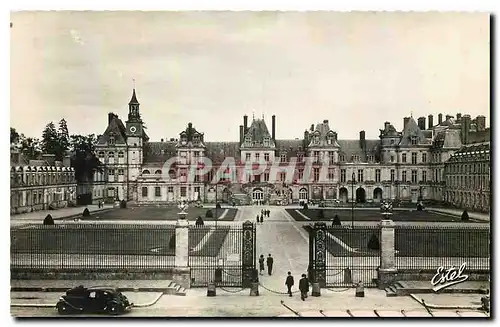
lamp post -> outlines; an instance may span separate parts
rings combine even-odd
[[[355,174],[353,171],[352,176],[352,203],[351,218],[352,228],[354,228],[354,190],[355,178]]]
[[[218,189],[218,180],[215,184],[215,204],[216,202],[215,209],[215,228],[217,228],[217,222],[218,218],[217,213],[218,209],[217,211],[218,197],[217,193]]]

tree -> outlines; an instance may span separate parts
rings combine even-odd
[[[58,143],[56,157],[58,157],[58,160],[62,160],[69,148],[70,144],[70,138],[69,134],[66,120],[64,118],[60,120],[59,124],[59,128],[57,132],[58,136]]]
[[[16,130],[15,128],[11,127],[10,128],[10,144],[13,145],[17,145],[20,140],[20,135]]]
[[[58,133],[53,122],[49,122],[46,126],[42,133],[41,147],[44,154],[52,154],[56,155],[56,158],[59,148],[59,140]]]
[[[33,160],[37,159],[42,152],[41,149],[40,141],[38,139],[29,137],[27,138],[23,136],[25,135],[21,135],[20,147],[20,151],[24,158],[28,160]]]
[[[465,209],[462,214],[461,219],[463,221],[469,221],[469,216],[467,210]]]
[[[93,177],[96,171],[101,171],[101,163],[95,154],[95,146],[97,142],[97,139],[94,133],[86,136],[73,134],[69,138],[70,149],[74,154],[71,159],[71,165],[75,170],[75,177],[78,182],[93,182]]]

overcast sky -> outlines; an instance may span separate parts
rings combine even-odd
[[[174,137],[190,122],[211,141],[237,140],[243,115],[265,117],[269,129],[272,114],[277,115],[277,138],[300,138],[310,125],[328,119],[332,129],[338,132],[340,139],[357,139],[361,130],[365,130],[367,138],[377,138],[385,120],[392,122],[398,130],[402,128],[403,117],[434,114],[436,123],[438,113],[485,115],[489,124],[489,15],[480,13],[351,13],[317,12],[306,13],[260,12],[18,12],[11,15],[11,126],[27,135],[39,137],[46,123],[65,117],[71,134],[103,133],[107,125],[107,113],[113,111],[125,120],[134,80],[143,119],[151,140]]]

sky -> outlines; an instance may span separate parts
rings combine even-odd
[[[101,134],[106,130],[108,112],[116,112],[125,122],[132,90],[135,84],[141,113],[151,140],[174,138],[191,122],[196,129],[204,133],[207,141],[237,141],[244,115],[264,117],[270,130],[271,116],[276,114],[276,134],[279,139],[301,138],[305,129],[326,119],[341,139],[358,139],[360,130],[365,130],[367,139],[376,139],[386,120],[401,131],[404,117],[412,115],[415,119],[432,113],[436,124],[438,113],[451,114],[485,115],[489,127],[490,109],[490,43],[489,17],[487,13],[275,12],[53,12],[11,12],[10,77],[11,126],[28,136],[40,137],[46,123],[66,118],[70,134]]]

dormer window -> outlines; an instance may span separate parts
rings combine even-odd
[[[246,144],[247,143],[251,143],[251,136],[246,136],[245,139]]]
[[[194,135],[193,137],[193,141],[197,143],[201,140],[200,139],[199,135]]]
[[[109,145],[115,145],[115,138],[114,136],[110,136],[109,139],[109,143],[108,141]]]
[[[418,145],[418,137],[416,136],[412,136],[411,139],[411,144],[414,145]]]
[[[264,140],[264,146],[269,146],[270,144],[270,138],[269,137],[265,137]]]
[[[319,136],[317,135],[315,135],[313,140],[314,144],[319,144]]]

